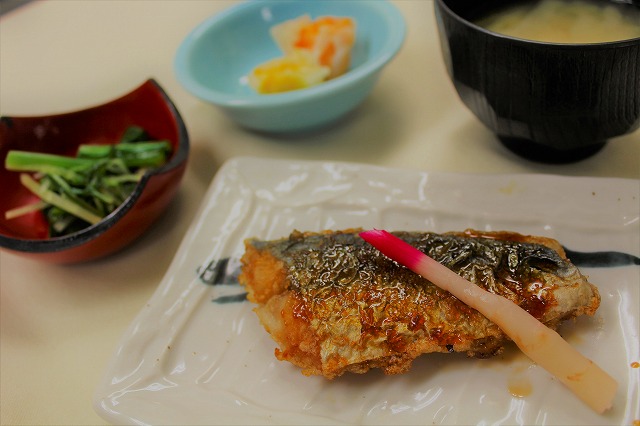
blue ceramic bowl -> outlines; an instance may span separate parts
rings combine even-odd
[[[178,49],[175,60],[175,69],[179,82],[192,94],[219,107],[240,125],[256,130],[272,132],[292,132],[316,128],[336,120],[360,104],[370,92],[384,67],[398,52],[404,40],[406,29],[402,15],[391,3],[381,0],[366,1],[362,0],[319,1],[303,0],[285,1],[257,0],[239,4],[209,18],[191,32]],[[326,15],[351,17],[357,22],[356,39],[349,71],[341,76],[311,88],[269,95],[256,93],[246,82],[246,77],[256,65],[282,55],[269,33],[271,27],[283,21],[299,17],[307,13],[313,18]]]

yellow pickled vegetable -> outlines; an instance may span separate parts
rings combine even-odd
[[[264,94],[275,93],[296,90],[313,86],[322,83],[328,76],[330,72],[329,68],[319,65],[310,55],[303,52],[295,52],[290,55],[274,59],[264,63],[255,68],[249,76],[249,84],[258,92]]]

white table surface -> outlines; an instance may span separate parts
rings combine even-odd
[[[172,98],[185,119],[191,141],[191,157],[180,192],[166,214],[148,233],[124,251],[99,261],[73,266],[43,264],[0,251],[0,362],[0,424],[105,424],[92,408],[92,395],[122,334],[157,287],[199,205],[202,196],[220,165],[232,156],[248,155],[273,158],[351,161],[418,170],[475,173],[539,173],[573,176],[640,178],[640,131],[612,140],[599,154],[577,163],[565,165],[538,164],[518,157],[502,147],[462,104],[446,74],[441,56],[431,0],[395,0],[407,20],[408,30],[403,49],[385,71],[371,96],[350,117],[333,127],[304,137],[273,137],[244,130],[233,123],[213,107],[194,98],[178,84],[173,71],[173,58],[178,45],[193,27],[211,15],[238,2],[234,1],[114,0],[55,0],[30,2],[0,16],[0,115],[37,115],[71,111],[108,101],[133,89],[150,77],[154,77]]]

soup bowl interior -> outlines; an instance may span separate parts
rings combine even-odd
[[[185,126],[176,108],[161,87],[153,80],[148,80],[130,93],[107,103],[79,111],[48,116],[30,117],[0,117],[0,178],[3,188],[0,192],[0,247],[21,255],[58,263],[72,263],[94,259],[116,251],[134,240],[146,230],[163,211],[176,192],[184,172],[189,150],[189,142]],[[48,222],[40,210],[11,219],[5,218],[4,211],[37,201],[37,197],[20,183],[20,173],[8,170],[3,166],[9,150],[20,150],[74,156],[80,144],[112,144],[118,142],[127,128],[134,125],[142,127],[154,140],[166,139],[172,144],[172,153],[167,163],[146,173],[133,192],[118,208],[98,223],[68,235],[50,238]]]
[[[546,162],[568,162],[580,160],[598,152],[608,139],[632,132],[640,127],[640,79],[638,61],[640,54],[640,37],[612,42],[575,44],[543,42],[512,37],[486,30],[476,24],[477,20],[513,2],[502,0],[475,1],[471,0],[436,0],[435,9],[443,56],[448,73],[461,100],[508,148],[529,159]]]

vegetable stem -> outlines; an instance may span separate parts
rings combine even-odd
[[[91,224],[95,224],[102,220],[102,217],[96,215],[76,204],[64,198],[50,190],[42,186],[28,174],[22,173],[20,176],[21,183],[28,189],[47,203],[58,207],[77,217],[82,219]]]
[[[5,211],[5,219],[10,220],[8,219],[13,219],[24,215],[30,213],[41,210],[47,207],[49,204],[41,200],[34,203],[25,205]]]
[[[15,150],[11,150],[8,154],[5,160],[5,166],[7,170],[16,171],[38,171],[41,166],[48,166],[63,169],[70,169],[85,168],[93,163],[91,160],[52,154],[25,151]]]

